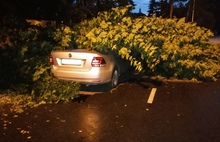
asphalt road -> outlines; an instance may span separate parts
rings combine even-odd
[[[20,114],[10,114],[6,115],[6,112],[2,112],[0,119],[0,142],[49,142],[220,142],[220,81],[214,82],[199,83],[181,82],[156,82],[140,80],[139,81],[127,82],[122,84],[117,88],[108,92],[96,94],[91,96],[85,96],[73,102],[65,104],[47,105],[42,105],[36,108],[29,109]],[[152,88],[157,88],[152,103],[148,103],[149,98],[152,94]]]

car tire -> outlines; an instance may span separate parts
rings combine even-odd
[[[110,83],[109,81],[109,86],[110,88],[114,88],[118,86],[119,80],[119,73],[117,69],[114,69],[112,75]]]

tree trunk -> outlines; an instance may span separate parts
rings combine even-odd
[[[173,8],[174,0],[170,0],[170,17],[172,20],[173,16]]]
[[[191,20],[189,20],[191,16],[190,15],[190,14],[192,10],[192,0],[190,0],[189,3],[187,13],[185,22],[189,22]]]
[[[190,22],[194,22],[195,12],[195,0],[193,0],[193,4],[192,15],[192,21]]]

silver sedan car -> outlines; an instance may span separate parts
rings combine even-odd
[[[74,81],[75,82],[79,82],[80,84],[91,85],[103,84],[107,83],[109,84],[111,88],[113,88],[117,86],[119,82],[119,76],[128,69],[129,66],[128,61],[126,61],[122,59],[111,51],[103,53],[100,53],[95,51],[84,49],[73,49],[75,50],[61,51],[52,51],[50,56],[51,70],[52,74],[59,79],[66,80]]]

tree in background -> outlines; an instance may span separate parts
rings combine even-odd
[[[114,7],[129,5],[135,5],[133,0],[18,0],[0,0],[0,25],[9,25],[21,23],[25,21],[25,19],[48,20],[63,21],[67,24],[68,23],[78,23],[83,20],[92,18],[97,16],[100,11],[107,11]],[[195,22],[199,25],[210,29],[216,33],[220,33],[220,8],[220,0],[150,0],[148,16],[156,15],[154,16],[160,16],[164,18],[172,18],[174,17],[179,18],[186,17],[186,22]],[[196,8],[193,10],[193,6]]]
[[[213,2],[211,10],[212,8],[214,15],[214,16],[216,20],[215,19],[214,33],[216,34],[220,34],[220,17],[219,19],[220,15],[220,1],[218,0],[214,0],[214,4]]]
[[[14,0],[8,0],[6,1],[0,1],[0,20],[1,18],[0,24],[2,24],[3,19],[7,19],[11,15],[15,15],[21,19],[27,19],[52,20],[68,22],[73,21],[71,22],[77,23],[85,19],[89,19],[97,16],[98,12],[103,11],[107,11],[111,9],[111,8],[128,5],[133,5],[134,7],[134,3],[133,0],[18,0],[20,1]]]
[[[73,6],[76,7],[77,7],[78,12],[77,10],[76,15],[80,13],[81,14],[85,14],[79,19],[89,19],[93,17],[96,17],[99,12],[104,11],[108,11],[113,8],[123,6],[130,5],[134,6],[134,4],[133,0],[73,0]]]
[[[154,15],[159,16],[161,16],[165,18],[173,18],[174,15],[175,17],[179,18],[183,17],[187,14],[185,14],[185,10],[182,9],[185,8],[186,10],[186,7],[184,3],[186,3],[187,0],[156,0],[158,1],[154,0],[150,0],[148,15],[150,16]],[[180,10],[182,11],[179,11]]]
[[[220,8],[219,10],[220,5],[220,1],[218,0],[150,0],[149,11],[148,16],[156,15],[158,17],[168,18],[172,18],[174,17],[179,18],[186,17],[186,22],[195,22],[200,26],[205,27],[210,29],[214,32],[216,33],[220,33]]]
[[[174,16],[178,18],[181,18],[186,16],[187,10],[187,6],[186,5],[188,0],[171,0],[174,2],[170,3],[170,7],[173,7],[173,11],[170,11],[170,15],[172,15],[171,19],[173,16]]]
[[[159,16],[160,7],[159,6],[159,2],[158,2],[155,0],[150,0],[149,2],[149,6],[148,10],[149,8],[148,12],[148,16],[154,16],[152,15]]]
[[[215,32],[219,33],[220,31],[220,12],[219,8],[220,6],[220,2],[219,0],[191,0],[191,3],[193,3],[193,1],[195,1],[195,8],[194,21],[200,26],[202,26],[210,29],[214,32]],[[189,17],[188,19],[190,19]]]
[[[179,18],[186,17],[187,13],[187,0],[183,1],[180,1],[174,2],[173,11],[173,15],[171,16]]]
[[[73,12],[72,0],[25,0],[18,0],[20,1],[14,0],[9,0],[5,1],[1,1],[0,8],[0,17],[1,21],[0,22],[4,23],[4,20],[8,20],[11,15],[12,15],[18,19],[22,19],[23,20],[27,19],[46,20],[65,20],[69,18]]]

